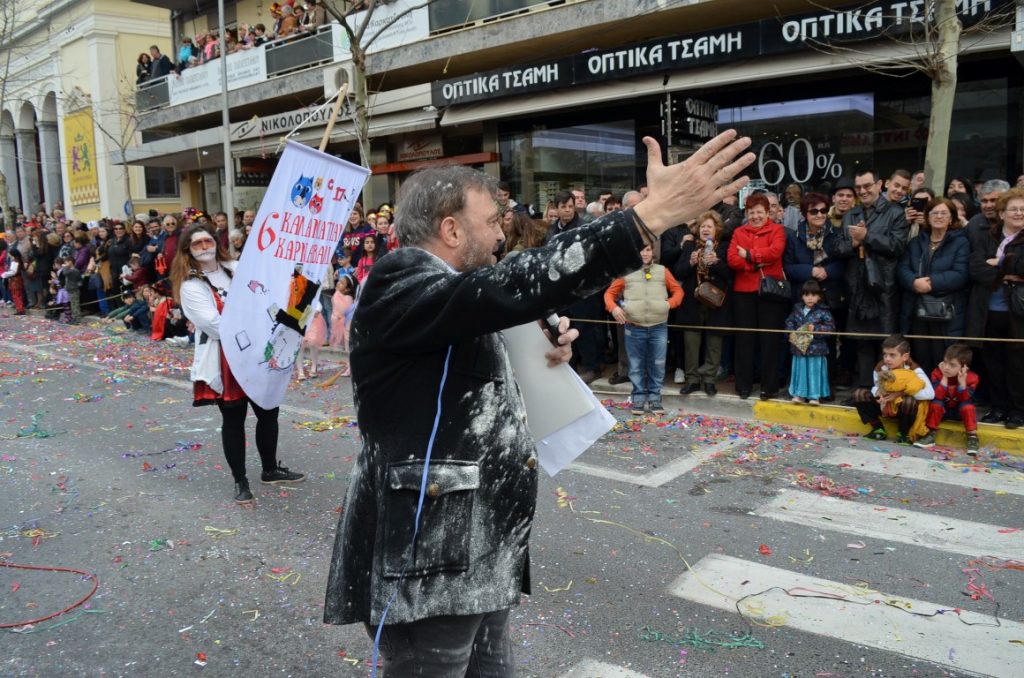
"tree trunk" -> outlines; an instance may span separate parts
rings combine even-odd
[[[962,26],[956,14],[955,0],[935,0],[935,19],[938,30],[938,45],[933,55],[931,112],[925,159],[925,175],[928,186],[938,195],[945,195],[949,140],[957,82],[957,66]]]
[[[126,202],[129,205],[128,210],[130,213],[126,215],[129,222],[134,219],[134,206],[130,189],[130,182],[129,167],[126,161],[122,164],[124,176],[124,183]],[[123,159],[126,149],[122,147],[121,152]]]
[[[354,79],[353,88],[355,103],[353,122],[359,146],[361,164],[365,167],[370,168],[370,142],[368,130],[368,111],[367,107],[368,99],[365,60],[365,53],[362,47],[354,43],[351,46]]]

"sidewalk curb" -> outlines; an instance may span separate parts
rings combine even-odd
[[[812,428],[829,429],[842,432],[864,434],[868,428],[861,421],[855,409],[843,407],[826,405],[815,407],[779,401],[756,401],[753,406],[753,414],[758,420]],[[1015,456],[1024,456],[1024,433],[1007,429],[1000,425],[979,423],[978,435],[983,446],[995,446]],[[966,442],[964,430],[960,422],[943,422],[935,434],[937,444],[963,450]],[[895,437],[896,429],[889,421],[886,426],[891,437]]]

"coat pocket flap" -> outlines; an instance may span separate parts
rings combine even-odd
[[[432,460],[428,472],[427,482],[428,488],[433,488],[437,496],[456,491],[475,490],[480,487],[479,464],[475,462],[452,460]],[[419,491],[421,486],[424,464],[420,459],[412,461],[388,464],[388,485],[391,490]]]

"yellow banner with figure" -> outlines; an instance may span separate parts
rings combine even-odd
[[[79,205],[98,202],[100,198],[97,168],[95,153],[95,140],[92,113],[91,108],[86,108],[65,116],[64,121],[67,173],[71,203],[75,205]]]

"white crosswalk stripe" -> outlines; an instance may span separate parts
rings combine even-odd
[[[811,633],[923,660],[956,670],[1001,678],[1021,675],[1011,642],[1024,638],[1024,624],[978,613],[963,611],[956,613],[958,591],[937,603],[898,597],[721,554],[711,554],[701,560],[670,587],[670,593],[687,600],[736,613],[739,600],[745,616]],[[970,521],[896,507],[833,498],[802,490],[786,490],[752,511],[754,515],[836,535],[854,535],[874,548],[891,544],[905,544],[968,556],[990,556],[1024,561],[1024,544],[1018,524],[1003,526]],[[820,460],[824,463],[858,472],[1024,496],[1022,474],[992,469],[978,472],[968,466],[907,456],[895,456],[853,448],[839,448]],[[926,614],[945,609],[944,613],[931,617],[911,615],[908,611]]]
[[[619,481],[645,487],[659,487],[687,473],[699,465],[721,453],[726,451],[740,444],[738,440],[727,440],[713,445],[699,447],[690,454],[676,459],[653,471],[643,474],[635,474],[581,462],[574,462],[567,469],[586,475]]]
[[[852,469],[894,477],[942,483],[997,492],[1004,491],[1011,494],[1024,495],[1024,473],[985,468],[976,471],[977,466],[970,464],[961,464],[904,456],[895,459],[873,451],[850,448],[839,448],[819,461],[826,464],[837,466],[849,464]]]
[[[573,667],[569,672],[562,675],[561,678],[649,678],[644,674],[638,673],[627,669],[596,661],[590,660],[586,660]]]
[[[825,497],[810,492],[788,491],[780,494],[765,505],[754,510],[755,515],[814,528],[849,533],[881,542],[894,542],[916,545],[971,556],[989,555],[1007,559],[1024,559],[1024,541],[1016,526],[1006,527],[968,521],[942,516],[854,501]]]
[[[744,597],[778,587],[769,593],[747,599],[741,605],[752,602],[743,612],[761,620],[777,617],[788,627],[932,662],[958,670],[999,677],[1020,676],[1021,663],[1008,661],[1009,641],[1024,638],[1024,624],[1002,619],[998,628],[993,617],[966,611],[958,615],[951,611],[955,606],[892,596],[881,592],[868,592],[846,585],[724,555],[712,554],[699,561],[670,587],[670,591],[681,598],[736,613],[736,602]],[[950,611],[933,617],[914,616],[889,605],[875,603],[876,599],[910,606],[910,610],[927,614],[941,609]],[[799,597],[813,592],[843,598],[843,603],[833,599]],[[781,590],[787,590],[797,595],[787,595]]]

